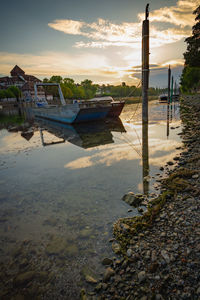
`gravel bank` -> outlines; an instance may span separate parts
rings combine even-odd
[[[110,261],[101,280],[96,286],[93,292],[86,294],[82,291],[81,299],[118,299],[125,300],[138,299],[142,300],[153,299],[200,299],[200,220],[199,213],[200,203],[199,199],[200,195],[200,97],[185,97],[182,102],[181,107],[181,116],[183,123],[183,130],[182,135],[185,148],[178,159],[176,158],[179,162],[177,167],[170,173],[168,179],[162,181],[162,189],[163,193],[140,219],[121,219],[114,225],[115,239],[112,249],[120,255]]]

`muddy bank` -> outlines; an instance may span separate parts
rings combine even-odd
[[[150,202],[146,211],[141,217],[119,219],[114,225],[114,232],[115,238],[112,245],[113,250],[117,255],[110,260],[107,260],[107,267],[101,281],[95,287],[92,292],[86,293],[82,290],[81,299],[139,299],[143,300],[152,299],[199,299],[200,295],[200,264],[199,260],[200,246],[200,222],[199,213],[200,203],[199,199],[200,195],[200,97],[184,97],[181,104],[181,116],[183,124],[182,136],[184,145],[184,149],[180,156],[175,158],[178,164],[173,171],[169,172],[167,179],[163,179],[161,183],[161,194]]]

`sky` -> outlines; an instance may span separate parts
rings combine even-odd
[[[1,38],[0,49],[0,76],[9,76],[11,70],[16,64],[24,70],[26,74],[33,75],[41,79],[45,77],[49,78],[53,75],[72,78],[78,83],[85,79],[89,79],[98,84],[120,84],[124,82],[129,85],[138,85],[141,75],[141,54],[142,22],[145,17],[145,7],[149,2],[150,39],[150,86],[167,87],[167,69],[170,63],[174,79],[179,82],[184,62],[183,57],[186,47],[185,38],[191,35],[195,17],[192,13],[199,4],[197,0],[155,0],[147,2],[143,0],[59,0],[12,0],[8,1],[0,0],[0,34]]]

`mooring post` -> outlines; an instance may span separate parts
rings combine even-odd
[[[172,103],[173,97],[173,85],[174,85],[173,81],[173,77],[172,75],[171,86],[171,92],[170,99],[170,103]]]
[[[170,102],[170,92],[171,78],[171,71],[170,66],[169,64],[168,73],[168,105]]]
[[[149,78],[149,19],[148,21],[149,12],[148,7],[149,9],[149,4],[147,4],[146,7],[145,20],[143,21],[142,30],[142,118],[143,122],[148,122],[148,96]]]

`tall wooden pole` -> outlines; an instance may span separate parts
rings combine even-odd
[[[172,103],[173,97],[173,86],[174,84],[173,77],[172,75],[171,84],[171,92],[170,99],[170,103]]]
[[[170,66],[169,64],[168,73],[168,105],[170,102],[170,92],[171,78],[171,71]]]
[[[142,30],[142,118],[143,122],[148,122],[148,96],[149,78],[149,22],[148,18],[149,14],[148,7],[149,9],[149,4],[147,4],[146,7],[145,20],[143,21]]]

